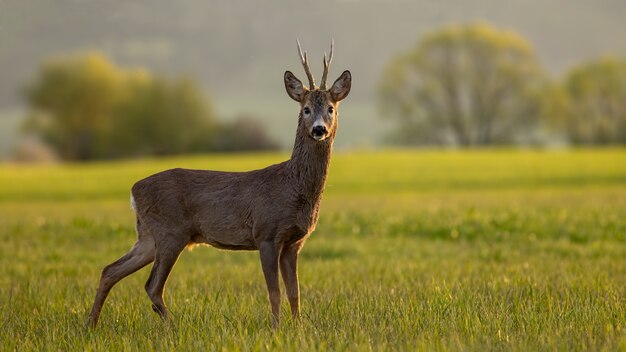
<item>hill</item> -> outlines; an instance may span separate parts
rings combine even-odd
[[[586,58],[608,53],[626,54],[623,39],[626,35],[626,23],[623,19],[626,3],[620,1],[510,0],[505,6],[494,0],[461,1],[339,0],[323,0],[312,3],[286,1],[260,2],[241,0],[223,2],[195,0],[141,0],[129,2],[86,0],[5,0],[0,2],[0,111],[20,108],[19,90],[31,79],[40,62],[51,55],[88,50],[101,50],[122,65],[146,67],[160,73],[191,76],[200,81],[214,101],[221,115],[227,118],[248,112],[268,122],[273,134],[286,146],[291,146],[295,121],[295,107],[284,94],[282,75],[287,68],[302,76],[295,49],[295,39],[299,38],[310,53],[314,71],[320,75],[322,50],[327,50],[331,36],[336,40],[336,53],[331,77],[349,67],[355,78],[354,90],[342,113],[342,137],[337,141],[340,147],[366,146],[378,143],[386,124],[378,116],[375,106],[375,89],[382,69],[391,57],[415,43],[420,34],[448,23],[485,20],[519,32],[534,43],[543,62],[555,73]]]

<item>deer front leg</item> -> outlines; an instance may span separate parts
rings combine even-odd
[[[278,270],[279,251],[276,247],[273,241],[264,241],[259,247],[262,266],[268,290],[272,310],[273,318],[272,322],[273,328],[277,328],[279,324],[279,317],[281,296],[279,283]]]
[[[300,303],[299,298],[299,288],[297,268],[297,263],[300,246],[297,244],[293,244],[284,248],[280,256],[280,267],[287,294],[291,309],[293,319],[296,320],[299,318],[299,307]]]

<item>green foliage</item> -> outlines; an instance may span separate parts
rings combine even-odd
[[[183,79],[176,81],[169,81],[162,78],[152,78],[148,77],[131,81],[129,98],[120,103],[115,110],[114,127],[115,134],[111,137],[112,147],[117,155],[167,155],[208,150],[206,140],[210,140],[214,132],[215,124],[212,120],[212,111],[193,82],[187,79]]]
[[[380,87],[380,99],[383,109],[397,118],[401,125],[395,142],[413,144],[449,144],[467,146],[514,142],[533,131],[540,106],[538,92],[544,81],[542,70],[535,57],[531,46],[524,38],[512,32],[500,30],[483,23],[447,27],[427,35],[411,50],[395,59],[387,69]]]
[[[605,57],[582,64],[568,72],[564,80],[560,100],[553,100],[549,106],[553,109],[553,117],[557,127],[565,132],[572,143],[582,145],[626,143],[626,60],[609,57]]]
[[[230,123],[222,124],[216,131],[212,142],[211,149],[218,151],[228,151],[261,150],[269,150],[278,149],[279,145],[275,142],[267,135],[266,130],[258,120],[247,116],[243,116]]]
[[[100,54],[92,53],[51,60],[44,64],[34,84],[28,89],[26,94],[32,113],[26,125],[27,130],[38,135],[55,149],[62,158],[73,160],[85,160],[140,155],[153,155],[176,154],[206,150],[215,129],[212,110],[194,82],[188,79],[169,80],[138,70],[125,70],[116,66]]]
[[[133,216],[128,204],[128,191],[133,182],[156,171],[174,167],[249,170],[286,159],[287,154],[219,155],[151,160],[44,166],[0,165],[0,321],[0,344],[7,350],[403,350],[618,350],[626,348],[626,199],[625,149],[546,151],[475,150],[470,152],[396,151],[341,154],[334,156],[318,227],[303,250],[300,265],[303,313],[301,325],[291,323],[286,302],[282,307],[283,324],[275,333],[271,330],[269,305],[257,252],[232,252],[203,247],[182,254],[169,280],[165,295],[173,320],[163,325],[152,311],[143,287],[149,267],[123,280],[112,290],[96,330],[83,329],[102,267],[120,257],[134,242]]]
[[[98,54],[93,53],[78,57],[71,57],[51,60],[43,65],[36,83],[31,86],[26,93],[28,104],[35,109],[26,129],[36,132],[64,158],[82,160],[106,156],[107,138],[111,130],[111,115],[114,108],[125,95],[124,76],[120,69]]]

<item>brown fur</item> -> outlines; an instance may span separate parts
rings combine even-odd
[[[285,86],[289,95],[300,103],[301,109],[293,152],[290,160],[258,170],[246,172],[228,172],[201,170],[173,169],[161,172],[137,182],[132,188],[131,194],[137,219],[137,242],[125,256],[104,268],[89,320],[90,326],[95,326],[109,291],[118,281],[153,261],[154,265],[145,287],[153,305],[153,310],[166,319],[167,312],[163,297],[165,282],[181,251],[187,246],[204,243],[223,249],[238,250],[259,250],[272,308],[274,327],[278,324],[280,297],[278,274],[279,266],[284,281],[293,316],[299,316],[299,293],[297,273],[298,255],[306,239],[315,228],[319,215],[319,209],[330,162],[332,146],[337,128],[337,110],[339,102],[349,94],[352,76],[346,70],[329,90],[308,89],[288,70],[285,74]],[[314,123],[323,125],[326,133],[321,141],[313,137]]]

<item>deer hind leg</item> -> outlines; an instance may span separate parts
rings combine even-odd
[[[153,261],[155,257],[155,244],[152,236],[140,236],[138,240],[127,254],[103,269],[98,290],[97,291],[92,309],[88,321],[88,325],[92,327],[96,326],[102,307],[110,291],[115,284],[125,277],[135,272]]]
[[[286,247],[282,250],[280,257],[280,268],[284,283],[288,300],[291,308],[292,316],[295,321],[299,316],[300,301],[299,294],[299,288],[297,268],[297,263],[300,246],[299,244],[293,244]]]
[[[163,320],[167,319],[167,309],[164,301],[163,294],[166,282],[169,275],[180,254],[188,243],[179,241],[177,242],[172,241],[171,243],[164,243],[157,247],[156,258],[148,280],[145,285],[145,289],[152,303],[152,308]]]

